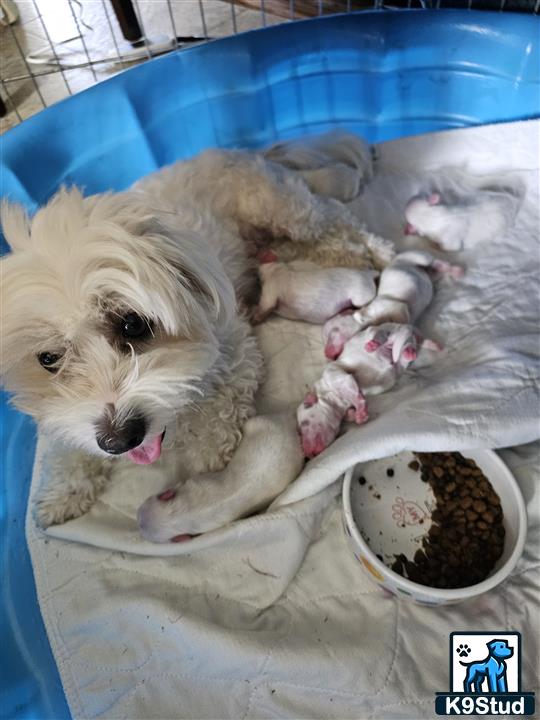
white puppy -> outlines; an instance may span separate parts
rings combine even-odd
[[[322,376],[297,409],[297,418],[305,457],[312,458],[319,454],[337,438],[343,419],[361,424],[369,419],[365,396],[379,394],[391,389],[408,366],[417,359],[421,347],[439,352],[443,348],[433,341],[423,340],[419,332],[410,325],[386,323],[379,326],[373,326],[363,331],[358,331],[345,342],[344,348],[338,360],[326,366]]]
[[[377,296],[368,306],[355,312],[353,316],[360,329],[385,322],[390,322],[406,324],[414,323],[429,305],[433,297],[433,286],[432,277],[442,274],[448,274],[454,278],[461,278],[464,273],[463,268],[435,258],[427,252],[419,250],[412,250],[398,254],[381,274]]]
[[[22,209],[11,205],[3,209],[3,230],[13,252],[2,260],[1,347],[2,379],[18,407],[32,415],[44,431],[59,437],[73,449],[50,458],[46,484],[37,502],[37,521],[44,527],[80,516],[92,505],[114,468],[113,460],[146,464],[159,461],[168,487],[177,483],[177,466],[192,478],[225,468],[242,440],[245,422],[255,413],[254,397],[262,374],[262,357],[245,315],[238,309],[255,282],[254,266],[250,258],[251,234],[258,232],[308,246],[328,240],[354,244],[369,258],[387,256],[388,246],[371,238],[367,247],[362,227],[344,205],[330,198],[313,195],[300,175],[259,155],[238,151],[208,151],[193,159],[166,167],[122,194],[107,193],[84,198],[78,190],[62,190],[30,220]]]
[[[332,443],[337,436],[343,419],[349,420],[361,424],[368,420],[366,401],[353,376],[334,363],[331,363],[325,367],[321,378],[315,385],[313,390],[308,393],[297,410],[297,420],[302,442],[302,446],[305,457],[311,458],[319,454]]]
[[[513,195],[497,192],[480,191],[456,202],[444,203],[439,193],[432,193],[428,195],[418,195],[410,199],[405,210],[406,221],[405,234],[424,236],[433,242],[441,249],[448,252],[459,251],[498,236],[507,228],[514,218],[516,210],[516,199]]]
[[[336,363],[343,369],[353,374],[360,389],[364,395],[376,395],[385,392],[393,387],[401,375],[416,358],[420,347],[424,342],[416,329],[410,325],[394,323],[385,323],[379,326],[372,326],[355,334],[346,342],[343,350]],[[427,341],[432,349],[441,348],[437,344]]]
[[[243,437],[230,463],[221,471],[201,474],[176,487],[149,498],[140,508],[138,514],[139,529],[143,537],[154,542],[179,542],[201,533],[210,531],[265,508],[296,478],[303,466],[304,460],[293,412],[270,416],[259,416],[248,420],[243,429]]]
[[[273,313],[292,320],[301,320],[316,324],[322,324],[330,317],[343,310],[352,307],[359,308],[370,302],[375,297],[376,289],[374,278],[380,274],[376,271],[345,268],[333,268],[321,269],[312,263],[298,262],[286,263],[271,262],[262,264],[259,268],[259,274],[262,284],[261,295],[254,319],[258,323]]]

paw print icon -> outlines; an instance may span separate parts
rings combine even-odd
[[[456,651],[459,657],[468,657],[471,651],[471,648],[466,644],[459,644],[461,645],[457,646]]]

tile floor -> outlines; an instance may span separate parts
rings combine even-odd
[[[0,28],[0,92],[9,112],[0,121],[0,132],[4,132],[18,123],[72,93],[76,93],[129,67],[130,63],[115,62],[118,50],[124,55],[134,50],[123,38],[109,0],[72,0],[70,5],[69,0],[14,0],[20,17],[14,25]],[[242,7],[238,4],[221,0],[136,0],[136,5],[147,36],[151,41],[170,40],[173,36],[173,23],[177,36],[203,36],[205,27],[207,36],[215,38],[285,21],[284,18]],[[51,56],[47,34],[53,42],[57,54],[63,61],[64,69],[60,72],[57,66],[43,63],[46,55]],[[93,63],[91,67],[84,66],[87,60],[84,45]],[[43,60],[41,64],[27,62],[29,57]],[[31,72],[35,77],[27,78]]]

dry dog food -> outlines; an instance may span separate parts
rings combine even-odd
[[[402,554],[396,557],[391,569],[414,582],[438,588],[461,588],[481,582],[490,574],[503,551],[505,533],[500,499],[489,481],[475,462],[456,453],[416,453],[417,459],[409,464],[410,468],[421,473],[421,480],[429,483],[435,496],[436,507],[432,514],[432,525],[412,560]]]

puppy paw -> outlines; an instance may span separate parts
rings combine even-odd
[[[326,358],[331,361],[335,360],[340,356],[343,349],[343,345],[329,344],[325,345],[324,353]]]
[[[371,353],[376,351],[381,345],[381,342],[377,340],[373,339],[366,342],[364,347],[366,351]]]
[[[417,351],[415,347],[411,345],[405,346],[402,352],[402,356],[406,361],[410,362],[414,361],[417,357]]]

